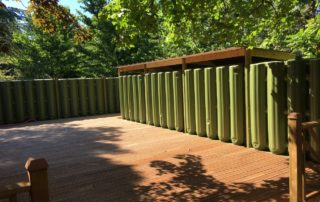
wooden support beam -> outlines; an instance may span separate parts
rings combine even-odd
[[[305,176],[304,169],[304,158],[303,141],[301,120],[302,120],[301,114],[297,113],[290,113],[288,117],[288,136],[289,158],[289,192],[290,202],[305,202],[305,197],[304,174]]]
[[[26,163],[25,168],[27,169],[28,173],[29,180],[31,185],[30,191],[31,199],[32,202],[49,202],[49,197],[48,176],[48,172],[47,174],[48,165],[47,161],[44,159],[29,159]]]

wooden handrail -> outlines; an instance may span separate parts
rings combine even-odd
[[[315,120],[317,121],[311,121],[302,123],[302,125],[303,129],[307,129],[311,128],[318,127],[320,126],[320,120]]]

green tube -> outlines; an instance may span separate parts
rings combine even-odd
[[[166,72],[165,75],[165,83],[166,101],[166,107],[167,123],[167,127],[172,130],[176,129],[175,128],[174,110],[174,103],[173,86],[173,76],[172,72]]]
[[[159,102],[158,97],[159,99],[158,88],[158,78],[157,73],[152,73],[151,76],[151,83],[152,93],[151,95],[152,99],[152,103],[153,109],[152,107],[153,115],[153,122],[154,126],[160,127],[159,106]]]
[[[114,80],[112,78],[108,78],[107,81],[107,91],[108,107],[109,113],[114,113],[116,112],[115,101],[115,91]]]
[[[217,110],[217,104],[216,83],[216,79],[215,68],[205,68],[204,71],[205,95],[206,118],[206,133],[209,138],[214,139],[218,139]]]
[[[44,81],[42,80],[35,80],[36,94],[37,102],[36,100],[37,112],[37,116],[39,120],[47,120],[46,100],[45,93],[44,85]]]
[[[128,92],[127,86],[128,78],[129,77],[125,76],[123,78],[123,89],[124,105],[125,119],[129,120],[129,111]]]
[[[119,87],[119,91],[120,105],[120,111],[122,119],[126,118],[125,117],[124,108],[124,102],[123,91],[124,93],[123,86],[123,76],[119,76],[118,82],[119,84],[118,83]]]
[[[229,111],[230,105],[230,99],[229,86],[228,77],[229,79],[228,72],[228,67],[219,67],[217,68],[216,69],[216,76],[217,98],[217,106],[218,128],[218,136],[220,140],[226,142],[230,140],[230,109]]]
[[[25,113],[24,100],[23,89],[22,82],[20,81],[12,81],[14,103],[16,122],[20,123],[21,122],[25,121]]]
[[[196,130],[196,134],[200,136],[206,136],[206,118],[205,105],[204,86],[204,73],[203,69],[195,69],[194,72],[194,81],[195,101],[195,110]]]
[[[58,118],[57,111],[57,106],[56,89],[55,80],[46,80],[45,83],[46,83],[47,99],[48,119],[56,119]]]
[[[115,112],[118,113],[120,112],[120,99],[119,84],[119,78],[113,78],[114,87],[115,93]]]
[[[243,145],[244,144],[245,136],[245,110],[244,112],[245,107],[245,103],[244,80],[244,70],[242,66],[236,65],[234,66],[230,66],[229,71],[229,76],[230,98],[230,131],[231,139],[232,143],[239,145]]]
[[[144,80],[144,76],[140,75],[139,74],[137,79],[138,81],[138,90],[139,106],[139,113],[140,123],[146,123],[146,110],[145,95]]]
[[[87,88],[87,84],[86,79],[79,79],[79,91],[80,107],[80,113],[83,117],[84,116],[88,115],[88,101]]]
[[[158,92],[159,110],[159,116],[160,126],[164,128],[167,128],[167,122],[166,105],[166,99],[165,82],[165,74],[164,72],[160,72],[159,74],[158,72]]]
[[[267,86],[266,82],[267,72],[267,67],[265,63],[255,64],[250,66],[250,71],[249,75],[250,79],[250,115],[251,123],[250,121],[251,135],[251,139],[252,145],[255,149],[264,150],[268,148],[267,121],[267,116],[266,112],[267,108]]]
[[[25,87],[26,103],[27,120],[35,120],[36,118],[35,104],[34,87],[34,81],[29,80],[24,82]]]
[[[63,118],[67,118],[70,117],[70,100],[69,91],[68,80],[64,79],[62,79],[58,81],[59,85],[60,96],[61,110],[61,114]]]
[[[137,77],[138,76],[134,75],[132,77],[132,84],[133,96],[133,100],[134,116],[134,121],[138,122],[140,121],[139,112],[139,108],[138,91],[138,84]]]
[[[89,114],[91,115],[95,115],[97,113],[96,108],[96,99],[95,84],[94,79],[87,79],[87,87],[89,106]]]
[[[184,121],[183,102],[183,87],[182,82],[183,84],[182,76],[181,72],[177,71],[174,71],[173,74],[173,93],[174,109],[175,127],[176,130],[179,131],[183,131],[184,129]]]
[[[105,97],[104,86],[105,79],[98,78],[100,79],[95,79],[96,86],[95,91],[96,89],[97,106],[97,114],[104,114],[105,112],[105,108],[104,104],[105,106],[104,100],[105,102],[104,95]]]
[[[132,75],[129,75],[128,78],[127,86],[128,92],[128,98],[129,114],[129,119],[132,121],[134,121],[134,109],[133,94],[133,86]]]
[[[267,74],[267,105],[268,111],[267,115],[268,119],[268,142],[269,148],[272,153],[279,154],[283,154],[287,152],[287,119],[284,113],[286,109],[286,85],[285,80],[286,74],[285,67],[283,62],[271,62],[267,63],[268,67]]]
[[[145,74],[145,93],[146,111],[146,123],[150,125],[153,125],[153,111],[152,97],[151,78],[151,74]]]
[[[12,91],[11,82],[7,81],[8,82],[1,82],[2,92],[3,106],[5,123],[7,124],[11,124],[15,123],[16,119],[15,121],[13,102],[13,98]]]
[[[79,97],[79,79],[69,79],[69,87],[70,93],[69,91],[70,96],[71,108],[71,116],[76,117],[80,116],[79,115],[79,107],[80,109],[79,102],[80,104]]]
[[[195,109],[194,96],[195,98],[194,91],[194,81],[193,70],[185,70],[185,94],[186,112],[186,125],[187,129],[186,131],[190,134],[194,134],[196,133],[195,118]]]

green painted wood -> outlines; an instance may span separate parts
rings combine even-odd
[[[96,92],[97,106],[97,114],[103,114],[108,112],[109,111],[105,111],[105,86],[104,88],[105,83],[105,79],[101,78],[97,78],[99,79],[95,79],[96,89],[95,87]]]
[[[13,102],[12,87],[12,82],[5,81],[7,82],[1,82],[1,86],[2,88],[1,90],[3,102],[4,118],[6,124],[11,124],[15,123],[14,108]]]
[[[47,120],[47,116],[46,101],[46,95],[45,91],[44,80],[35,80],[36,98],[37,116],[38,120]]]
[[[230,101],[229,84],[228,80],[229,78],[228,71],[228,67],[217,67],[216,70],[216,76],[217,98],[217,107],[218,129],[218,137],[220,140],[225,142],[230,141],[231,136],[230,135]]]
[[[319,120],[320,118],[320,78],[319,80],[320,72],[320,59],[311,59],[313,60],[309,60],[310,72],[310,78],[309,82],[310,82],[309,87],[310,113],[310,120]],[[319,154],[320,152],[320,145],[317,145],[313,137],[311,136],[309,141],[312,148]],[[320,128],[318,127],[317,126],[316,131],[319,136],[320,133]],[[311,154],[311,158],[316,161],[316,157],[312,156]]]
[[[146,123],[146,111],[145,94],[145,89],[144,84],[145,84],[144,80],[144,76],[143,75],[139,75],[137,76],[138,88],[138,94],[139,112],[139,119],[140,123]]]
[[[30,80],[26,81],[24,81],[25,88],[25,92],[26,98],[25,96],[26,104],[26,114],[27,120],[36,120],[36,112],[35,105],[36,103],[35,94],[34,90],[35,91],[34,81]]]
[[[58,81],[59,85],[60,100],[61,108],[61,114],[63,118],[66,118],[71,117],[70,106],[71,105],[70,100],[69,89],[68,80],[64,79],[62,79]]]
[[[132,75],[129,75],[128,78],[127,82],[128,98],[128,104],[129,108],[128,106],[129,112],[129,119],[132,121],[134,121],[134,110],[133,93],[133,88]]]
[[[266,82],[267,72],[267,67],[266,63],[255,64],[250,66],[250,70],[249,74],[250,80],[250,115],[251,123],[250,121],[251,137],[251,141],[252,145],[255,149],[264,150],[268,148],[267,120],[267,113],[266,115],[267,107],[267,86]]]
[[[231,139],[232,143],[239,145],[243,145],[245,142],[245,94],[244,89],[245,91],[244,84],[244,71],[243,67],[238,65],[233,65],[235,66],[230,66],[229,71],[229,76],[230,98],[230,131]]]
[[[128,88],[127,90],[128,84],[127,85],[128,79],[128,78],[129,77],[125,76],[123,78],[123,91],[124,103],[124,107],[125,119],[129,120],[129,108],[128,93]]]
[[[158,84],[158,77],[157,73],[152,73],[151,76],[151,88],[152,93],[151,95],[152,99],[152,103],[153,125],[159,127],[160,125],[159,105],[159,101]]]
[[[151,79],[151,74],[147,73],[149,74],[145,74],[145,93],[146,111],[146,123],[150,125],[153,125],[153,109],[152,96]]]
[[[118,83],[119,87],[119,95],[120,101],[119,99],[120,103],[120,111],[122,119],[126,118],[125,117],[124,108],[124,100],[123,91],[124,93],[123,86],[123,76],[119,76],[118,82],[119,84]]]
[[[110,113],[114,113],[116,112],[115,97],[115,91],[114,80],[111,78],[107,78],[107,94],[108,112]],[[130,93],[133,93],[131,92],[132,90],[132,86],[130,86]],[[132,81],[130,75],[130,82]]]
[[[184,79],[185,85],[185,96],[186,112],[185,117],[186,115],[186,132],[190,134],[194,134],[196,133],[195,118],[195,104],[194,85],[194,81],[193,70],[185,70],[185,81]]]
[[[120,112],[120,96],[119,85],[119,81],[118,83],[119,78],[113,78],[114,87],[115,91],[114,90],[115,94],[115,112],[118,113]]]
[[[217,110],[217,104],[216,83],[216,79],[215,68],[210,67],[204,69],[204,79],[205,101],[206,121],[206,131],[207,137],[211,138],[212,139],[218,139]]]
[[[23,122],[26,120],[25,117],[25,105],[24,100],[23,85],[22,81],[12,81],[12,86],[14,103],[14,107],[15,115],[14,113],[15,119],[15,121],[18,123]]]
[[[89,112],[88,110],[90,116],[91,115],[95,115],[97,113],[96,108],[97,110],[96,103],[96,93],[95,88],[96,88],[94,79],[87,79],[87,88],[88,100]]]
[[[71,104],[70,109],[71,116],[75,117],[79,116],[80,112],[80,107],[79,102],[80,104],[79,95],[79,79],[69,79],[68,81],[69,85],[69,89],[70,101]]]
[[[55,80],[46,80],[45,83],[47,95],[47,100],[48,118],[51,119],[56,119],[60,117],[58,117],[57,108],[57,104],[56,91],[56,87]]]
[[[163,72],[159,72],[158,75],[158,89],[159,107],[159,112],[160,126],[164,128],[167,128],[167,119],[166,102],[166,97],[165,80],[165,73]]]
[[[134,121],[138,122],[140,121],[139,112],[139,106],[138,89],[138,84],[137,75],[133,75],[132,78],[132,83],[133,95],[133,99],[134,115]]]
[[[196,134],[200,136],[206,136],[206,117],[205,102],[204,83],[204,73],[203,69],[195,69],[194,72],[194,80],[195,108],[195,112],[196,130]]]
[[[80,115],[84,116],[88,115],[88,101],[87,84],[87,80],[85,79],[79,79],[79,92],[80,108]]]
[[[165,85],[166,103],[166,112],[167,118],[166,116],[167,122],[167,127],[172,130],[176,129],[175,128],[174,104],[173,85],[173,76],[172,72],[166,72],[165,75]]]
[[[267,115],[268,119],[268,141],[269,149],[272,153],[279,154],[283,154],[287,152],[287,119],[284,113],[286,110],[286,83],[285,79],[286,75],[286,70],[283,62],[268,62],[267,79],[267,107],[268,111]]]

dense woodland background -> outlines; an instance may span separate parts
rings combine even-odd
[[[8,7],[0,0],[0,80],[13,79],[55,78],[94,77],[104,77],[117,75],[115,66],[187,54],[238,46],[257,47],[294,52],[299,51],[306,57],[317,57],[320,53],[320,27],[319,2],[315,0],[154,0],[79,0],[85,13],[79,13],[73,16],[68,9],[60,5],[58,0],[30,0],[25,11]]]

